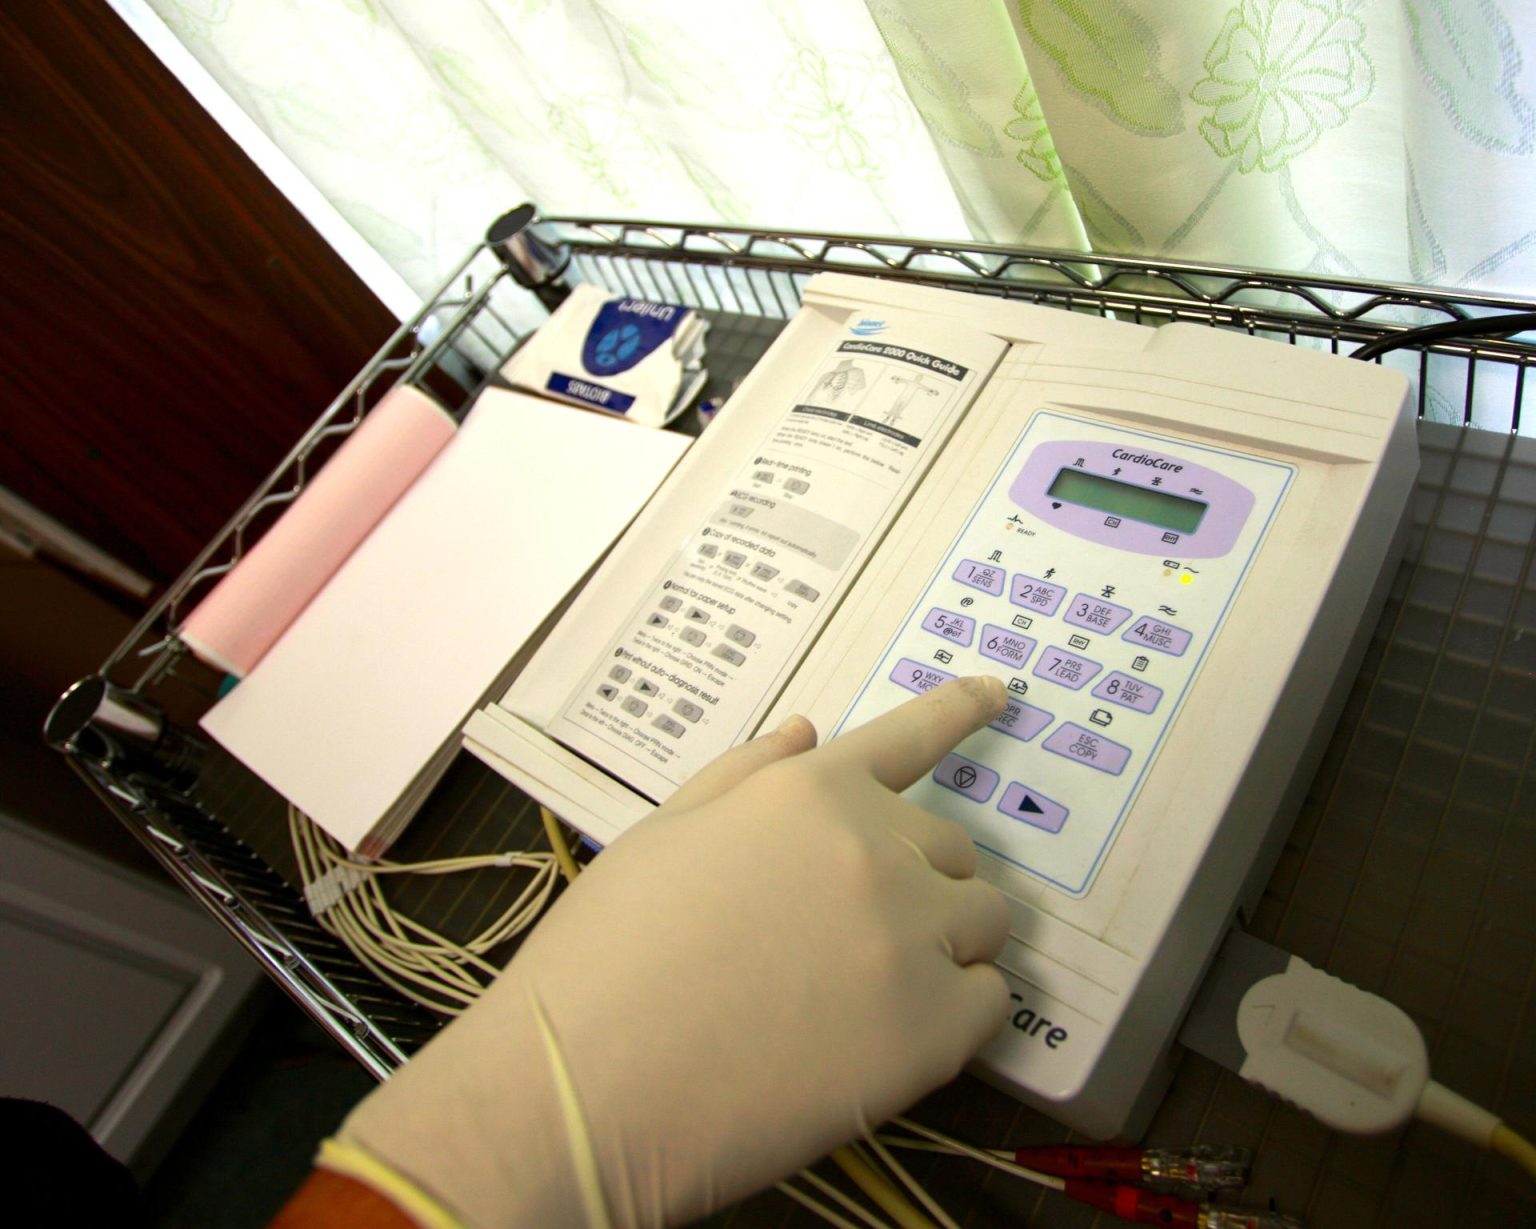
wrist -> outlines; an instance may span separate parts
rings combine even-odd
[[[336,1134],[337,1143],[373,1156],[469,1229],[516,1229],[520,1226],[585,1223],[581,1192],[567,1140],[559,1081],[546,1056],[545,1044],[527,989],[511,969],[498,978],[483,1000],[450,1025],[353,1110]]]
[[[421,1223],[411,1218],[393,1202],[368,1183],[318,1167],[287,1202],[267,1229],[330,1229],[340,1224],[352,1229],[422,1229]]]

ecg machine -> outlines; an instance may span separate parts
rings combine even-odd
[[[1012,934],[1000,962],[1013,996],[1007,1024],[978,1060],[977,1073],[1071,1126],[1098,1138],[1138,1134],[1165,1089],[1179,1024],[1224,933],[1256,902],[1319,760],[1383,601],[1418,460],[1405,380],[1382,368],[1190,324],[1152,328],[973,296],[825,274],[811,280],[803,309],[736,396],[762,415],[725,410],[505,698],[470,721],[467,746],[599,841],[650,807],[663,750],[698,738],[707,706],[683,692],[690,652],[718,634],[742,663],[774,634],[792,647],[756,687],[763,699],[731,729],[734,742],[800,711],[828,738],[960,674],[994,673],[1010,693],[1004,714],[950,753],[908,796],[967,829],[981,854],[979,872],[1009,897]],[[1000,339],[990,367],[971,353],[950,367],[975,371],[967,401],[943,420],[950,369],[889,374],[892,414],[867,413],[869,439],[930,432],[933,451],[890,499],[891,515],[856,527],[860,550],[794,549],[792,526],[809,525],[814,506],[785,479],[813,488],[854,463],[846,396],[855,362],[875,399],[881,355],[856,338],[908,314],[906,350],[921,353],[920,312]],[[638,764],[627,780],[617,750],[601,772],[599,740],[614,730],[613,704],[663,716],[622,750]],[[816,401],[816,381],[830,372],[843,401]],[[801,586],[773,618],[773,594],[793,576]],[[738,545],[735,567],[707,549],[730,538]],[[659,668],[635,695],[635,663]]]

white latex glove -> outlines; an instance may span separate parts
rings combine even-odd
[[[994,678],[954,680],[815,751],[815,732],[802,717],[721,757],[599,856],[555,905],[487,995],[351,1113],[338,1138],[384,1162],[476,1229],[511,1226],[680,1224],[747,1195],[862,1134],[952,1077],[1003,1023],[1008,999],[1002,977],[991,964],[1007,936],[1007,912],[999,892],[973,877],[976,854],[964,831],[898,796],[962,739],[1002,711],[1005,690]]]

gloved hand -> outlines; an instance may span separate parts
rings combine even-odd
[[[717,759],[595,860],[551,910],[487,994],[350,1114],[337,1138],[387,1164],[473,1227],[683,1224],[803,1167],[890,1117],[955,1074],[1004,1022],[1008,993],[992,963],[1008,933],[1002,895],[973,876],[976,854],[964,831],[898,796],[962,739],[1001,712],[1005,691],[995,679],[962,679],[943,686],[815,750],[815,731],[802,717]]]

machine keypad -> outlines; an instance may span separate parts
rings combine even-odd
[[[1054,616],[1066,593],[1064,586],[1023,574],[1015,574],[1012,579],[1009,596],[1012,603],[1045,616]]]
[[[1113,741],[1103,735],[1067,721],[1057,728],[1043,744],[1044,749],[1111,775],[1120,775],[1131,755],[1130,748]]]
[[[968,648],[974,640],[975,619],[935,606],[926,615],[921,625],[925,629],[945,639]]]
[[[1155,710],[1163,694],[1162,689],[1147,682],[1115,670],[1096,686],[1091,694],[1095,697],[1143,713],[1150,714]]]
[[[1073,597],[1063,618],[1065,622],[1091,631],[1108,634],[1118,629],[1133,614],[1130,609],[1084,593],[1078,593]]]
[[[1037,677],[1048,680],[1075,691],[1080,689],[1101,672],[1103,668],[1101,664],[1077,653],[1052,645],[1042,653],[1032,672]]]
[[[1000,780],[998,773],[982,764],[956,754],[949,754],[937,765],[932,775],[934,781],[979,803],[984,803],[990,799]]]
[[[980,649],[982,656],[1016,668],[1023,668],[1037,644],[1037,640],[993,624],[986,624],[983,629],[983,637]]]
[[[1147,647],[1159,652],[1175,656],[1182,656],[1189,646],[1192,636],[1191,632],[1146,616],[1136,619],[1120,639]]]

